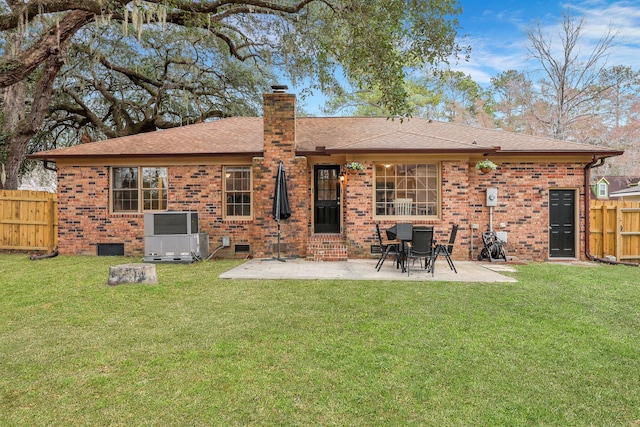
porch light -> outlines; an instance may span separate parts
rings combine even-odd
[[[546,189],[542,188],[541,189],[540,187],[539,192],[541,196],[546,196],[547,194],[547,193]]]

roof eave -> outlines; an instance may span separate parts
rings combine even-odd
[[[524,151],[516,150],[497,150],[494,155],[501,156],[533,155],[542,155],[565,156],[597,156],[601,158],[605,158],[617,156],[624,154],[624,151],[615,150],[599,151],[593,151],[571,150],[564,151],[548,150],[522,150]]]
[[[309,151],[305,150],[300,150],[296,151],[296,155],[323,155],[346,154],[492,154],[496,152],[496,148],[485,148],[475,148],[471,149],[467,148],[449,149],[436,148],[432,149],[416,148],[418,149],[333,149],[329,148],[324,150]]]
[[[144,153],[136,154],[132,153],[120,154],[63,154],[57,155],[49,153],[34,153],[26,156],[29,160],[39,160],[55,162],[56,160],[65,159],[70,159],[119,158],[151,158],[174,157],[178,157],[182,158],[189,157],[198,157],[202,156],[213,157],[228,157],[247,156],[256,157],[263,156],[264,152],[262,151],[254,151],[250,152],[216,153],[211,152],[209,153]]]

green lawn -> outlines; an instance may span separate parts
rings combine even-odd
[[[240,263],[236,261],[213,261],[189,265],[157,265],[160,284],[107,286],[108,266],[135,260],[109,257],[67,257],[29,261],[26,255],[1,254],[0,263],[0,426],[213,426],[244,425],[303,426],[316,425],[363,426],[640,426],[640,268],[602,265],[594,267],[539,264],[517,266],[517,283],[487,283],[343,281],[295,281],[219,280],[216,276]]]

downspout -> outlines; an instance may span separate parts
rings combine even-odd
[[[590,253],[590,192],[591,194],[590,185],[590,172],[592,168],[603,166],[605,162],[605,159],[594,156],[592,161],[584,167],[585,205],[585,256],[591,261],[595,261],[604,263],[617,265],[619,264],[633,266],[637,266],[640,264],[609,260],[596,257]]]

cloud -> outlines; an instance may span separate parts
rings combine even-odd
[[[533,71],[540,66],[532,61],[528,52],[527,30],[535,27],[539,24],[543,35],[550,37],[554,48],[561,49],[562,13],[568,13],[574,18],[584,20],[579,49],[580,54],[586,57],[609,30],[616,36],[609,51],[607,66],[620,65],[630,66],[634,70],[640,70],[640,5],[635,1],[620,1],[589,0],[585,1],[575,1],[559,4],[544,2],[548,10],[540,10],[532,5],[528,10],[523,8],[487,9],[473,17],[469,17],[469,28],[462,31],[470,34],[463,42],[472,46],[471,58],[468,63],[452,64],[452,68],[470,75],[478,84],[487,84],[491,78],[502,72],[512,69],[520,71]]]

